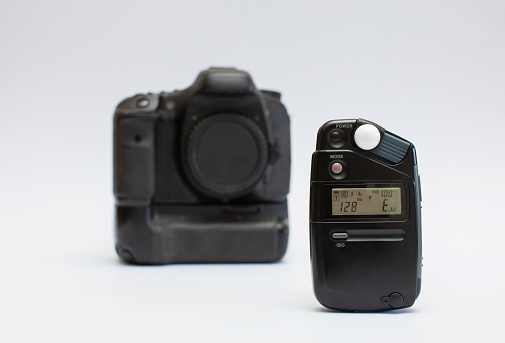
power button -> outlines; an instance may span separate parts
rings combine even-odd
[[[337,128],[330,130],[327,136],[327,141],[329,145],[335,148],[340,148],[344,146],[346,139],[346,135],[344,131],[340,129]]]

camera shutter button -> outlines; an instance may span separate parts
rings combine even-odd
[[[148,99],[146,98],[142,98],[138,100],[136,105],[138,106],[136,107],[142,108],[146,108],[150,103]]]
[[[381,139],[380,131],[376,126],[369,124],[360,125],[356,130],[354,134],[354,141],[358,147],[364,150],[371,150],[375,148],[379,143]]]

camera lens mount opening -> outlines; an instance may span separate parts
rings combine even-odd
[[[187,140],[185,157],[188,176],[198,190],[209,196],[225,199],[236,198],[247,194],[262,177],[268,162],[268,144],[264,133],[254,121],[240,114],[224,113],[206,117],[195,125]]]

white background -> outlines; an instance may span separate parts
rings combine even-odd
[[[1,1],[0,6],[0,214],[0,341],[5,342],[29,341],[80,342],[200,341],[223,342],[303,341],[377,342],[466,341],[503,342],[505,203],[503,140],[505,136],[505,3],[498,1],[141,1]],[[291,236],[287,254],[281,263],[262,265],[173,265],[157,267],[138,267],[121,264],[113,249],[112,143],[112,117],[115,106],[122,98],[141,92],[181,89],[191,84],[199,71],[210,66],[235,66],[249,71],[259,88],[280,90],[292,120],[292,171],[290,201]],[[411,309],[373,314],[340,313],[324,310],[313,297],[308,250],[308,200],[310,157],[314,149],[317,130],[326,120],[357,117],[369,119],[416,144],[423,194],[423,291]]]

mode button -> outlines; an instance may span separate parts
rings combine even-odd
[[[331,169],[334,174],[339,174],[343,171],[343,167],[341,163],[337,162],[336,162],[331,165]]]
[[[340,180],[346,177],[347,173],[347,164],[342,160],[334,160],[330,162],[328,167],[328,171],[331,177],[335,179]]]

